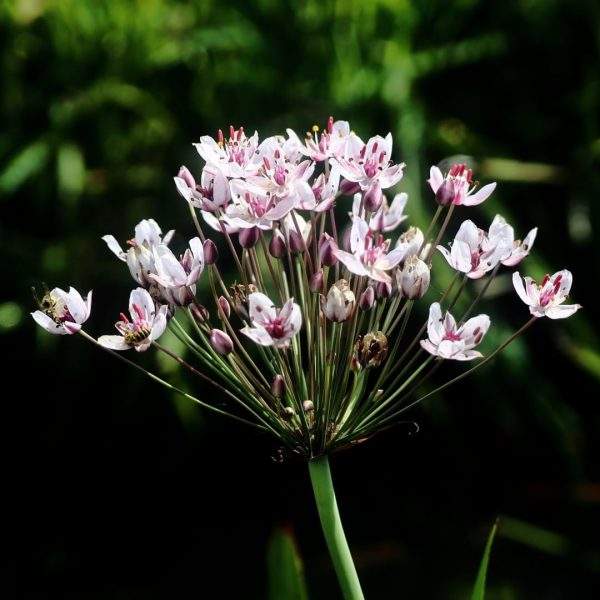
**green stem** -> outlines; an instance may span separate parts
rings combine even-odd
[[[308,465],[312,485],[324,535],[345,600],[364,600],[363,593],[344,532],[338,509],[327,455],[322,455],[309,461]]]

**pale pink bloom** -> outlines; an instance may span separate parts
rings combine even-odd
[[[352,315],[355,304],[355,296],[346,280],[342,279],[331,286],[326,296],[321,295],[320,300],[323,313],[327,319],[336,322],[342,322],[346,320]]]
[[[276,309],[272,302],[266,295],[255,291],[248,296],[249,314],[252,326],[247,326],[241,329],[241,332],[260,345],[265,346],[274,346],[278,348],[287,348],[290,344],[291,338],[299,332],[302,322],[302,316],[300,306],[294,303],[293,298],[289,299],[281,309]]]
[[[159,245],[169,245],[175,230],[171,230],[163,237],[159,225],[152,219],[145,219],[136,225],[134,238],[127,241],[129,247],[126,252],[112,235],[106,235],[102,237],[111,251],[121,260],[127,263],[132,277],[141,285],[148,285],[152,282],[148,278],[149,273],[155,272],[153,248]]]
[[[419,257],[424,258],[429,254],[431,244],[425,244],[424,234],[419,227],[411,226],[405,232],[400,235],[396,243],[396,248],[403,251],[404,255],[402,260],[406,260],[410,257],[419,254]]]
[[[155,246],[153,249],[155,266],[155,272],[150,274],[149,277],[161,285],[167,288],[176,288],[184,286],[190,287],[194,285],[197,281],[204,268],[204,252],[202,243],[197,236],[189,241],[189,247],[178,260],[170,249],[164,245]]]
[[[341,157],[345,154],[347,140],[350,134],[350,127],[348,121],[334,121],[333,117],[329,117],[326,129],[319,135],[316,131],[313,136],[307,135],[303,145],[295,132],[291,129],[287,129],[288,137],[296,140],[301,153],[315,161],[322,162],[334,157]]]
[[[390,241],[385,239],[382,234],[372,231],[363,219],[355,218],[352,227],[350,235],[350,253],[336,248],[334,254],[346,267],[350,272],[360,276],[366,276],[373,280],[384,283],[391,283],[391,277],[385,272],[392,269],[404,259],[406,253],[405,248],[399,248],[389,251]]]
[[[217,142],[211,136],[202,136],[199,143],[193,145],[208,165],[217,166],[226,177],[235,178],[241,178],[256,172],[255,158],[258,147],[258,132],[254,133],[250,138],[246,137],[243,127],[236,130],[230,126],[229,139],[225,139],[222,130],[218,131]]]
[[[287,141],[283,141],[279,138],[269,138],[260,145],[259,154],[261,162],[257,174],[249,176],[245,179],[250,183],[262,189],[264,193],[273,197],[274,203],[285,202],[285,206],[298,207],[302,205],[314,204],[315,200],[313,192],[308,182],[314,171],[314,164],[309,159],[296,164],[295,157],[300,155],[296,148]]]
[[[428,182],[437,199],[440,204],[445,205],[450,204],[470,206],[476,205],[482,203],[489,197],[496,187],[496,183],[491,183],[484,186],[476,191],[477,185],[473,185],[472,172],[465,164],[454,164],[445,177],[437,166],[432,166],[430,170],[430,177]]]
[[[31,313],[34,320],[49,333],[61,335],[78,333],[83,323],[89,318],[91,310],[92,292],[88,292],[85,302],[78,291],[71,286],[68,293],[58,287],[46,293],[40,303],[40,309]]]
[[[551,276],[546,275],[539,285],[531,278],[526,276],[523,280],[518,272],[513,273],[513,284],[517,293],[523,302],[529,306],[530,313],[536,317],[546,316],[551,319],[560,319],[569,317],[582,307],[578,304],[567,305],[563,304],[569,294],[572,284],[572,273],[567,270],[562,270]]]
[[[430,270],[427,264],[415,255],[411,255],[406,259],[402,268],[396,271],[396,277],[397,287],[402,296],[409,299],[420,299],[427,291],[430,284]]]
[[[507,246],[507,250],[501,261],[503,265],[511,267],[517,265],[528,255],[534,243],[537,233],[537,227],[529,231],[523,241],[519,240],[514,240],[514,230],[505,220],[501,215],[496,215],[490,227],[488,236],[490,240],[494,241],[497,237],[508,238],[502,241],[503,245]]]
[[[229,224],[225,219],[228,213],[234,211],[233,204],[229,204],[226,208],[222,216],[218,217],[214,214],[208,211],[201,211],[202,218],[211,229],[220,233],[234,234],[239,232],[240,228]]]
[[[486,232],[480,229],[471,221],[467,220],[462,223],[457,233],[449,251],[441,245],[437,247],[451,266],[458,271],[465,273],[470,279],[478,279],[497,266],[500,261],[509,253],[512,246],[514,234],[508,225],[495,222],[492,238]]]
[[[390,206],[384,194],[381,206],[374,215],[370,218],[369,225],[372,230],[377,231],[390,232],[395,230],[403,221],[407,219],[407,215],[403,214],[408,198],[407,193],[400,193],[395,195]]]
[[[120,335],[107,335],[99,337],[98,344],[113,350],[126,350],[133,348],[139,352],[147,350],[153,341],[159,338],[166,329],[167,321],[167,305],[161,305],[157,312],[153,299],[144,288],[137,288],[131,292],[129,302],[130,320],[123,312],[115,326]]]
[[[295,207],[299,209],[313,210],[318,213],[329,209],[332,207],[338,193],[340,180],[340,172],[336,164],[331,169],[328,177],[326,178],[323,172],[316,178],[311,187],[314,198],[308,202],[302,201]]]
[[[470,319],[462,325],[458,326],[453,316],[448,311],[443,317],[440,304],[436,302],[431,305],[427,327],[428,339],[420,342],[423,349],[435,356],[445,359],[467,361],[483,356],[480,352],[473,350],[482,340],[490,326],[490,318],[486,315],[479,315]]]
[[[347,149],[346,157],[331,159],[339,165],[341,174],[347,181],[357,183],[362,191],[366,194],[371,193],[376,187],[380,190],[388,188],[399,182],[403,175],[404,164],[391,164],[392,146],[392,136],[389,132],[386,137],[377,136],[373,137],[365,144],[355,134],[350,134]]]
[[[274,231],[273,235],[283,240],[286,246],[290,246],[292,250],[296,252],[301,251],[308,245],[311,233],[311,222],[303,217],[294,210],[284,218],[280,223],[280,228]]]
[[[212,165],[206,165],[203,169],[201,177],[201,184],[197,185],[190,172],[185,167],[181,167],[177,177],[174,178],[178,191],[183,198],[191,203],[195,207],[212,212],[224,207],[227,205],[231,198],[229,182],[219,168]]]

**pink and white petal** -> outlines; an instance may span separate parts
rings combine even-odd
[[[215,217],[211,212],[202,210],[201,213],[202,216],[207,225],[217,232],[222,233],[233,234],[238,232],[240,230],[238,228],[231,226]]]
[[[361,218],[354,218],[353,221],[350,234],[350,250],[354,253],[364,248],[364,241],[369,231],[369,224]]]
[[[269,346],[274,345],[274,341],[267,331],[262,327],[252,327],[246,326],[239,331],[256,343],[262,346]]]
[[[455,236],[455,240],[461,241],[467,244],[471,249],[476,250],[479,244],[480,235],[480,231],[474,223],[470,220],[465,220],[461,225],[456,235]]]
[[[547,309],[545,313],[548,318],[553,319],[561,319],[568,318],[580,309],[582,305],[576,304],[571,305],[557,305]]]
[[[437,356],[438,354],[437,347],[434,345],[428,340],[420,340],[420,344],[422,348],[432,355]]]
[[[48,332],[52,334],[59,335],[63,335],[67,334],[67,332],[62,325],[57,325],[54,320],[44,313],[39,310],[38,311],[32,312],[31,315],[37,324],[39,325]]]
[[[530,230],[522,242],[522,246],[525,251],[529,252],[533,246],[537,236],[538,228],[536,227]]]
[[[427,180],[433,192],[436,193],[439,188],[442,184],[444,180],[444,177],[440,169],[436,166],[431,166],[430,171],[430,178]]]
[[[158,339],[164,332],[166,328],[167,324],[166,311],[167,313],[167,306],[162,305],[160,308],[155,317],[152,325],[151,332],[149,337],[150,341],[154,341]]]
[[[459,343],[450,340],[444,339],[438,344],[437,350],[440,357],[447,359],[453,359],[456,354],[463,351],[463,345]]]
[[[468,361],[483,357],[483,356],[480,352],[470,349],[469,350],[465,350],[455,353],[452,357],[452,359],[462,361]]]
[[[528,295],[525,288],[522,277],[518,271],[514,272],[512,277],[513,285],[519,297],[526,305],[531,306],[531,300]]]
[[[464,339],[466,343],[471,343],[473,339],[480,336],[483,338],[489,329],[491,321],[488,315],[482,314],[471,318],[458,330],[458,334]]]
[[[90,290],[87,295],[86,302],[86,319],[88,318],[91,313],[92,301],[92,290]]]
[[[484,186],[474,193],[466,196],[463,201],[462,204],[466,206],[472,206],[477,205],[482,203],[492,194],[496,187],[496,182]]]
[[[468,273],[471,271],[471,248],[467,243],[459,240],[455,240],[452,245],[450,253],[451,257],[451,263],[459,272]]]
[[[163,237],[162,242],[165,246],[168,246],[171,241],[173,236],[174,236],[175,230],[172,229],[167,232]]]
[[[155,314],[155,304],[148,291],[143,288],[137,288],[131,291],[129,301],[129,311],[133,320],[137,320],[139,318],[137,313],[133,307],[135,305],[141,309],[145,316],[145,320],[152,321]]]
[[[279,201],[276,205],[264,214],[264,218],[273,221],[282,219],[290,213],[295,206],[298,199],[296,195],[288,195],[288,196]],[[310,190],[312,199],[314,203],[314,196]]]
[[[191,250],[194,257],[196,263],[200,266],[201,270],[204,268],[204,255],[203,246],[201,240],[197,237],[193,237],[189,242],[189,246]]]
[[[385,258],[387,265],[387,269],[391,269],[401,262],[405,257],[407,252],[407,248],[403,247],[398,247],[388,253]]]
[[[361,276],[366,276],[370,274],[369,270],[367,270],[361,261],[354,255],[342,250],[341,251],[339,248],[334,250],[334,254],[339,261],[342,262],[351,273]]]
[[[126,254],[123,250],[121,246],[115,238],[111,235],[104,235],[101,239],[105,242],[110,250],[122,261],[126,261]]]
[[[289,327],[293,334],[297,333],[300,329],[302,325],[302,315],[300,307],[298,304],[293,304],[292,308],[291,313],[288,320]]]
[[[191,201],[193,195],[193,191],[181,177],[174,177],[175,185],[176,183],[177,190],[182,197],[187,201]]]
[[[259,292],[255,292],[248,295],[249,314],[252,321],[261,324],[267,322],[268,320],[276,318],[276,309],[270,298],[264,294]]]
[[[380,185],[382,189],[386,189],[395,185],[402,179],[403,175],[404,163],[399,163],[401,164],[394,165],[387,168],[382,171],[378,179]]]
[[[81,324],[73,322],[66,321],[62,324],[65,330],[68,334],[74,334],[78,333],[81,329]]]
[[[114,350],[120,351],[127,350],[131,347],[127,344],[122,336],[114,335],[105,335],[99,337],[97,341],[102,346],[109,349]]]
[[[66,305],[73,318],[75,323],[83,323],[87,317],[87,306],[80,294],[75,288],[71,287],[65,297]]]
[[[571,289],[573,280],[572,273],[568,270],[564,269],[555,274],[551,279],[554,282],[559,275],[561,278],[560,285],[559,289],[557,293],[557,297],[563,301],[568,295]]]
[[[438,345],[441,341],[445,333],[442,316],[441,307],[438,302],[434,302],[430,306],[427,327],[428,338],[434,345]]]

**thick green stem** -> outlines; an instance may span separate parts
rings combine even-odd
[[[323,455],[309,461],[309,471],[316,502],[324,535],[345,600],[364,600],[363,593],[344,532],[338,509],[327,455]]]

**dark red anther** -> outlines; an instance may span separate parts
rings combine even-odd
[[[235,139],[235,130],[233,126],[231,124],[229,127],[230,139]]]
[[[270,164],[267,158],[268,157],[263,157],[263,161],[264,165],[267,170],[270,170]]]
[[[129,323],[129,319],[128,318],[125,314],[121,312],[119,316],[121,322],[122,321],[124,323]]]
[[[546,274],[542,280],[541,284],[542,288],[550,279],[550,278],[549,274]]]
[[[554,285],[554,292],[557,293],[560,288],[561,283],[562,279],[562,275],[559,274],[556,278],[553,285]]]
[[[222,146],[224,143],[224,137],[223,133],[221,129],[219,129],[217,134],[218,140],[218,144]]]
[[[372,151],[371,153],[374,154],[372,155],[376,154],[378,146],[378,142],[376,142],[373,144]]]
[[[334,120],[333,116],[331,116],[328,118],[327,125],[327,132],[331,134],[333,130],[333,126]]]
[[[280,157],[280,153],[279,149],[276,149],[274,153],[274,157],[277,159],[281,158]]]

